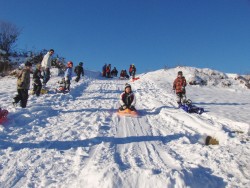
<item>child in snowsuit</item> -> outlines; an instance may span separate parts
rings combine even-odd
[[[32,64],[30,62],[26,62],[25,64],[25,68],[18,74],[17,85],[17,90],[18,94],[13,98],[13,105],[17,106],[16,105],[19,101],[22,108],[26,108],[28,97],[28,91],[30,87],[30,75]]]
[[[81,75],[84,76],[83,62],[80,62],[78,66],[75,67],[74,72],[75,72],[77,76],[75,80],[77,83],[80,79]]]
[[[36,69],[33,74],[33,93],[37,95],[35,96],[40,96],[40,94],[42,87],[42,83],[40,79],[42,79],[43,78],[42,73],[42,69],[40,64],[37,64]]]
[[[184,76],[183,75],[182,71],[179,71],[177,77],[174,81],[173,86],[173,91],[174,89],[177,96],[177,101],[179,108],[183,102],[184,104],[186,100],[186,89],[185,91],[186,84],[186,80]]]
[[[64,77],[65,81],[65,91],[70,91],[70,86],[71,82],[70,81],[72,78],[72,74],[73,62],[69,61],[67,64],[67,69],[66,69]]]
[[[119,110],[124,110],[128,108],[129,109],[132,111],[135,111],[136,98],[134,94],[131,89],[131,85],[129,84],[125,84],[125,88],[123,93],[120,96],[120,100],[119,100],[121,107],[120,106]]]

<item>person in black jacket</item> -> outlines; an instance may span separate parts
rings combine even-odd
[[[117,77],[118,71],[115,66],[111,72],[111,76]]]
[[[43,78],[42,73],[42,68],[40,64],[37,64],[36,69],[33,74],[33,93],[37,95],[35,96],[40,96],[41,91],[42,87],[42,83],[40,79],[41,79]]]
[[[84,76],[83,62],[80,62],[78,66],[75,67],[74,72],[75,72],[77,76],[75,80],[77,83],[80,79],[81,75]]]

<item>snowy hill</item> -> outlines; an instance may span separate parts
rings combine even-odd
[[[134,187],[138,188],[185,187],[250,187],[250,157],[249,130],[250,90],[231,74],[226,74],[207,69],[198,69],[190,67],[178,67],[170,70],[160,70],[139,75],[140,79],[134,82],[116,79],[103,79],[98,72],[86,71],[86,77],[78,83],[72,82],[72,91],[68,94],[46,94],[39,97],[30,96],[26,109],[12,107],[11,102],[16,90],[16,79],[9,77],[0,78],[1,93],[0,102],[1,107],[9,110],[8,120],[0,124],[0,187],[87,187]],[[172,83],[179,70],[182,70],[188,81],[197,85],[187,85],[187,97],[191,99],[195,105],[202,107],[206,110],[202,115],[186,113],[180,109],[176,109],[175,95],[172,91]],[[120,117],[115,113],[118,106],[118,98],[123,89],[126,82],[130,82],[137,98],[137,108],[140,114],[139,118],[131,117]],[[206,134],[219,140],[219,145],[203,145]],[[49,85],[52,89],[61,78],[55,76],[49,81]]]

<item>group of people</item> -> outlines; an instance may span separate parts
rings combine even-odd
[[[174,90],[176,94],[178,107],[179,107],[183,104],[181,103],[185,103],[186,99],[186,90],[185,88],[187,84],[186,81],[185,76],[184,78],[183,73],[182,71],[178,71],[177,78],[174,80],[173,85],[173,90]],[[131,85],[129,84],[125,84],[124,92],[120,95],[120,106],[119,110],[122,111],[126,109],[128,109],[132,111],[133,111],[137,110],[135,109],[136,99],[134,93],[132,92]]]
[[[25,66],[17,75],[17,94],[13,99],[13,105],[17,106],[15,105],[20,102],[20,106],[25,109],[27,104],[29,93],[28,95],[28,91],[30,88],[30,74],[33,73],[33,92],[36,96],[40,96],[41,90],[42,88],[46,86],[47,82],[50,80],[51,74],[50,70],[51,68],[52,55],[54,54],[54,50],[50,49],[44,56],[42,61],[41,64],[37,64],[34,73],[32,70],[32,64],[31,62],[27,62],[26,61]],[[67,63],[67,67],[64,74],[63,81],[63,89],[66,91],[70,91],[70,87],[72,78],[73,68],[73,63],[74,62],[70,61]],[[84,76],[83,62],[80,62],[78,66],[75,67],[74,71],[77,75],[75,81],[77,82],[79,81],[81,76]]]
[[[102,69],[102,76],[105,77],[109,78],[116,77],[117,77],[118,73],[118,71],[115,66],[111,71],[111,64],[105,64]],[[120,73],[120,78],[123,79],[128,79],[130,75],[134,80],[136,72],[136,68],[134,64],[131,64],[129,68],[129,76],[128,74],[126,70],[127,69],[122,69]]]
[[[33,93],[37,96],[39,96],[41,91],[42,87],[46,85],[50,78],[51,58],[55,50],[51,49],[44,57],[41,63],[36,65],[36,68],[33,74]],[[30,73],[32,73],[32,62],[26,62],[24,68],[18,73],[17,78],[17,95],[13,99],[13,104],[15,105],[20,102],[20,106],[25,109],[27,104],[29,94],[28,93],[30,86]],[[120,101],[119,99],[121,105],[119,109],[120,110],[130,109],[132,111],[136,111],[135,107],[136,99],[130,84],[126,84],[123,92],[120,96]],[[177,102],[179,106],[186,100],[186,92],[185,88],[187,84],[184,76],[183,75],[182,71],[179,71],[177,77],[174,81],[173,86],[173,90],[175,91],[177,98]],[[67,68],[65,71],[64,76],[61,83],[66,91],[70,91],[70,87],[72,78],[73,68],[73,62],[69,61],[67,64]],[[78,82],[81,76],[84,76],[83,62],[80,62],[78,66],[75,67],[74,71],[77,75],[75,81]],[[135,65],[130,65],[129,72],[130,76],[134,78],[136,71]],[[104,65],[110,68],[103,70],[103,76],[111,75],[111,65]],[[122,70],[120,77],[126,77],[127,75],[126,70]],[[114,66],[114,70],[113,74],[117,76],[118,72]]]

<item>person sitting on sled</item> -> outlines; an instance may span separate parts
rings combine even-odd
[[[173,91],[174,89],[177,97],[178,108],[179,107],[180,107],[182,103],[185,103],[186,99],[186,89],[185,91],[186,84],[186,80],[184,76],[183,75],[182,71],[179,71],[177,77],[174,81],[173,86]]]
[[[123,93],[120,96],[120,100],[119,100],[121,107],[118,109],[122,111],[123,110],[128,109],[132,111],[136,111],[135,106],[136,102],[136,98],[133,92],[132,93],[131,85],[129,84],[125,84],[125,88]]]

